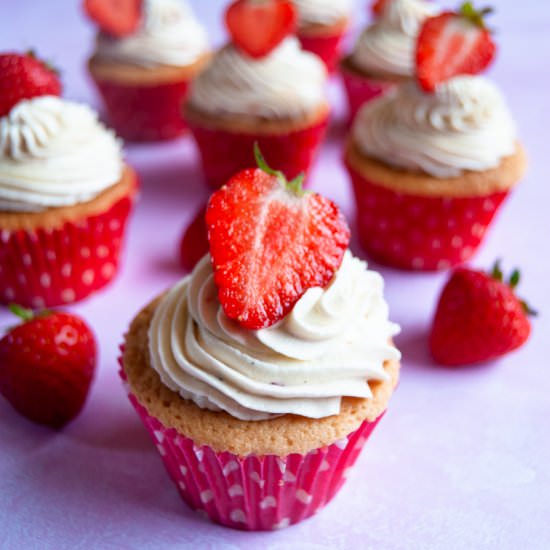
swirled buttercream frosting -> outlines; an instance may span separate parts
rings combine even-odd
[[[127,63],[147,67],[153,67],[159,65],[186,66],[193,63],[208,50],[208,42],[206,34],[202,26],[197,21],[188,5],[180,0],[145,0],[143,4],[143,20],[138,30],[129,36],[121,38],[114,37],[101,33],[97,36],[96,53],[98,58],[106,61]]]
[[[211,63],[197,78],[191,86],[190,104],[204,112],[216,115],[247,116],[255,116],[270,119],[296,118],[313,113],[317,107],[325,101],[325,85],[327,74],[323,63],[317,56],[302,50],[296,38],[289,37],[267,56],[259,59],[254,59],[248,56],[231,44],[224,47],[215,55]]]
[[[412,76],[414,71],[414,53],[417,35],[421,25],[426,18],[435,14],[438,10],[437,6],[424,0],[391,0],[386,5],[381,15],[374,24],[366,28],[360,36],[352,54],[353,63],[359,68],[367,72],[378,73],[399,76]]]
[[[295,305],[291,313],[272,327],[255,331],[244,329],[225,315],[217,297],[210,257],[205,255],[191,275],[185,278],[163,296],[155,311],[149,330],[149,347],[152,365],[165,385],[202,408],[225,411],[236,418],[249,421],[260,420],[283,414],[293,414],[314,418],[338,414],[343,396],[368,398],[372,395],[368,382],[387,380],[384,362],[399,359],[400,354],[390,341],[399,328],[388,320],[388,307],[383,297],[383,281],[380,275],[366,269],[366,265],[347,252],[341,266],[327,288],[310,288]]]
[[[106,129],[99,121],[96,113],[87,106],[51,96],[43,96],[18,103],[8,114],[0,119],[0,211],[38,211],[53,207],[68,206],[90,200],[119,180],[122,174],[123,166],[120,143],[112,131]]]
[[[299,20],[299,25],[317,24],[328,25],[334,24],[345,18],[349,18],[352,8],[352,0],[292,0],[298,10]]]
[[[434,94],[426,93],[414,82],[405,83],[392,92],[365,105],[359,114],[353,128],[354,140],[362,153],[395,167],[424,172],[435,177],[444,178],[457,177],[465,171],[481,171],[497,167],[502,159],[513,154],[516,148],[516,128],[503,96],[493,83],[481,76],[459,76],[439,85]]]

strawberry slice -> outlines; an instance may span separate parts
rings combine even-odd
[[[0,116],[7,115],[14,106],[22,100],[44,95],[54,95],[59,96],[61,92],[61,84],[57,72],[47,64],[37,58],[32,51],[24,54],[12,52],[0,54]]]
[[[292,2],[288,0],[267,0],[260,2],[256,0],[237,0],[228,7],[225,16],[226,25],[231,35],[233,42],[237,46],[252,58],[260,58],[267,55],[289,35],[293,33],[296,26],[297,12]]]
[[[135,32],[139,26],[142,16],[142,0],[84,0],[84,8],[89,18],[93,20],[100,28],[104,32],[115,37],[122,37],[127,36]]]
[[[268,168],[256,144],[255,155],[259,168],[241,171],[210,198],[206,214],[210,250],[220,302],[226,315],[248,329],[261,329],[272,325],[283,318],[306,291],[315,286],[326,287],[341,263],[350,238],[349,228],[339,209],[332,201],[318,194],[301,190],[302,176],[288,183],[282,173]]]
[[[381,17],[387,4],[393,0],[374,0],[371,5],[371,10],[372,14],[376,17]]]
[[[423,89],[428,92],[433,92],[439,83],[444,82],[457,75],[478,74],[488,67],[496,54],[496,47],[489,30],[485,27],[484,17],[492,12],[491,8],[476,11],[471,2],[465,2],[458,12],[445,12],[437,16],[429,18],[424,22],[418,37],[416,55],[416,68],[418,81]]]
[[[536,314],[526,304],[516,297],[515,289],[520,279],[519,271],[515,270],[508,281],[504,281],[498,261],[491,274],[462,267],[455,270],[443,290],[439,300],[430,336],[430,346],[432,355],[438,363],[450,366],[457,366],[485,362],[502,356],[522,346],[529,338],[531,327],[528,315]]]

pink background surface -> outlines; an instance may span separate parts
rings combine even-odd
[[[61,434],[34,426],[19,416],[0,398],[0,549],[218,548],[228,550],[244,548],[320,550],[338,548],[430,549],[495,548],[548,548],[550,544],[550,440],[547,427],[550,410],[548,363],[550,298],[549,217],[550,190],[547,173],[549,106],[550,7],[547,2],[500,0],[492,25],[497,27],[502,52],[491,74],[507,95],[531,159],[529,174],[502,212],[474,265],[488,267],[496,257],[504,258],[504,267],[523,266],[524,282],[520,290],[542,314],[534,323],[533,337],[524,349],[492,365],[455,371],[434,368],[426,352],[426,333],[444,274],[408,274],[382,268],[393,319],[404,327],[398,343],[404,354],[402,381],[388,412],[340,494],[320,515],[288,530],[267,534],[244,534],[212,525],[187,509],[169,480],[153,445],[126,398],[117,375],[117,347],[128,322],[139,307],[182,275],[175,252],[181,231],[207,193],[199,176],[195,151],[189,138],[165,145],[127,147],[127,158],[141,173],[143,184],[142,198],[132,221],[123,269],[115,283],[86,302],[69,309],[84,316],[97,332],[101,353],[98,375],[83,414]],[[36,47],[62,69],[66,97],[98,104],[84,70],[84,61],[92,46],[93,30],[81,17],[77,1],[61,0],[15,2],[0,0],[0,49]],[[313,176],[313,187],[337,201],[348,216],[353,217],[350,185],[340,163],[343,113],[342,92],[337,82],[330,87],[336,117]],[[196,11],[211,29],[213,42],[218,45],[222,37],[219,8],[223,1],[196,2]],[[11,317],[1,310],[0,327],[11,324]]]

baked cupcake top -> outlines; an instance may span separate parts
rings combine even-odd
[[[438,11],[437,6],[425,0],[388,0],[384,4],[377,20],[363,31],[358,40],[351,55],[351,61],[358,69],[369,73],[402,77],[412,76],[414,72],[414,53],[417,34],[424,20]]]
[[[154,67],[159,65],[180,66],[185,66],[193,63],[208,51],[208,42],[206,34],[203,28],[194,17],[190,7],[182,0],[144,0],[140,20],[136,30],[124,36],[114,36],[102,31],[97,35],[95,56],[102,61],[122,63],[148,67]]]
[[[350,17],[352,8],[352,0],[292,0],[296,6],[298,11],[298,26],[305,26],[313,24],[326,25],[332,25]]]
[[[115,183],[121,178],[123,167],[121,144],[112,131],[104,127],[93,110],[87,106],[62,99],[55,96],[42,96],[27,100],[21,101],[6,115],[0,118],[0,211],[32,212],[54,207],[69,206],[90,200]]]
[[[277,415],[290,414],[311,418],[321,418],[339,414],[343,397],[372,398],[370,382],[389,381],[386,366],[401,357],[391,340],[400,329],[388,320],[388,307],[383,296],[383,279],[349,252],[349,227],[336,205],[324,197],[301,189],[301,177],[289,183],[281,173],[270,169],[256,149],[259,168],[246,170],[236,175],[210,198],[206,213],[210,253],[199,262],[192,273],[161,298],[149,327],[149,354],[152,366],[167,387],[201,408],[224,411],[236,418],[247,421],[263,420]]]
[[[189,99],[190,105],[211,115],[228,116],[250,116],[274,120],[296,119],[310,114],[327,101],[325,86],[327,75],[325,66],[317,56],[301,49],[299,42],[295,37],[287,37],[276,47],[265,56],[255,58],[248,55],[240,48],[232,44],[228,44],[215,54],[210,64],[196,79],[192,84]]]
[[[502,94],[492,82],[481,76],[458,76],[438,85],[434,93],[425,92],[415,81],[407,82],[382,97],[366,104],[359,113],[353,127],[353,137],[360,151],[389,165],[398,168],[424,172],[435,177],[444,178],[459,176],[465,171],[482,171],[498,166],[503,158],[512,155],[516,149],[516,127]]]

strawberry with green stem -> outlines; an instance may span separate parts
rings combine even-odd
[[[496,52],[496,46],[485,23],[486,17],[493,12],[492,8],[476,9],[471,2],[465,2],[457,12],[446,11],[436,16],[426,19],[421,29],[417,40],[416,59],[416,68],[417,78],[422,88],[428,92],[434,92],[438,84],[448,80],[457,75],[475,75],[486,69],[494,59]]]
[[[97,358],[97,348],[94,334],[82,319],[70,313],[45,311],[36,314],[31,311],[12,304],[9,309],[21,319],[22,323],[9,329],[6,334],[0,341],[0,394],[4,396],[19,413],[37,423],[59,428],[71,421],[79,414],[86,400],[95,371]]]
[[[281,320],[308,289],[315,286],[326,287],[341,264],[350,236],[348,225],[337,206],[325,197],[302,189],[303,175],[289,182],[281,172],[272,169],[267,165],[256,143],[255,154],[258,168],[241,171],[210,198],[206,213],[209,245],[220,302],[226,315],[248,329],[259,329],[268,327]]]
[[[516,296],[515,290],[520,281],[520,272],[515,270],[506,282],[498,261],[489,274],[464,267],[455,270],[443,290],[439,300],[432,326],[430,338],[430,347],[432,355],[438,363],[450,366],[458,366],[486,362],[500,357],[522,346],[529,338],[531,331],[529,317],[536,314],[527,304]]]

